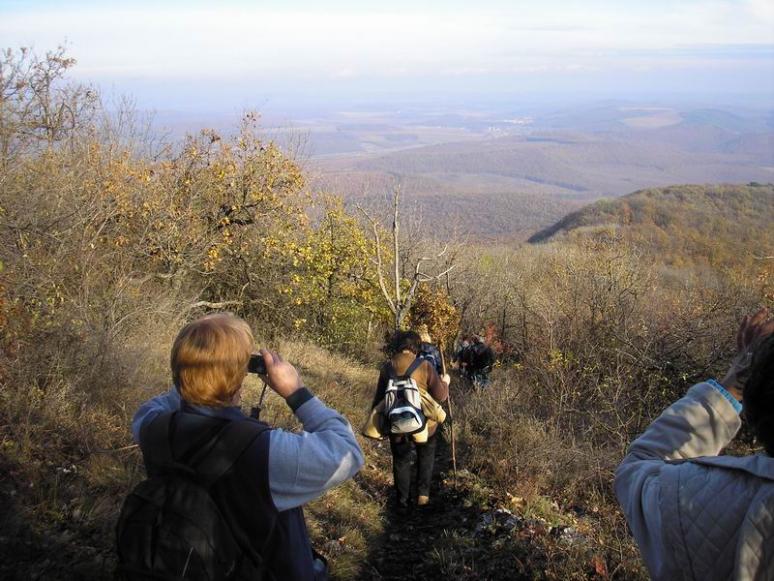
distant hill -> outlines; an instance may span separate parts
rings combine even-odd
[[[642,188],[664,188],[673,184],[774,182],[774,118],[760,110],[696,108],[616,102],[606,102],[587,107],[572,107],[562,111],[459,112],[431,115],[403,113],[341,114],[338,118],[321,123],[309,134],[313,152],[325,141],[328,155],[310,158],[306,164],[311,188],[335,192],[359,203],[379,203],[395,184],[400,184],[406,201],[423,214],[425,223],[439,235],[467,232],[484,239],[521,241],[567,214],[603,197],[617,197]]]
[[[644,188],[660,188],[683,183],[741,183],[774,181],[774,132],[737,133],[715,126],[680,123],[653,129],[630,129],[614,134],[597,134],[562,131],[543,131],[490,139],[452,142],[385,153],[326,158],[309,162],[314,188],[338,192],[348,198],[381,197],[395,183],[401,183],[407,199],[415,200],[432,226],[444,228],[452,222],[477,235],[523,240],[539,229],[546,227],[567,213],[602,197],[615,197]]]
[[[577,241],[593,239],[624,239],[639,247],[647,254],[663,259],[666,263],[678,266],[688,264],[710,264],[718,266],[730,266],[756,262],[760,257],[774,255],[774,185],[752,184],[745,185],[686,185],[642,190],[613,200],[601,200],[569,214],[553,225],[532,236],[528,241],[534,243],[562,240]]]
[[[694,127],[683,124],[653,130],[606,135],[559,132],[544,132],[479,141],[455,142],[348,160],[336,159],[319,168],[325,173],[358,171],[400,176],[421,176],[431,178],[445,184],[453,191],[468,193],[457,184],[460,175],[474,176],[485,185],[496,179],[492,189],[499,189],[508,183],[510,191],[525,192],[537,191],[565,195],[584,195],[587,200],[601,196],[618,196],[642,187],[662,187],[677,183],[708,183],[770,182],[773,175],[774,152],[771,148],[772,133],[736,134],[720,128],[706,126]]]

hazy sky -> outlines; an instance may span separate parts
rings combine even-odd
[[[444,93],[470,99],[519,94],[549,94],[609,96],[679,96],[774,101],[774,0],[522,1],[469,0],[368,2],[364,1],[191,1],[135,0],[131,2],[0,0],[0,46],[32,45],[40,51],[64,42],[78,62],[77,77],[137,96],[140,105],[169,109],[224,109],[269,101],[275,105],[299,101],[394,98],[430,99]]]

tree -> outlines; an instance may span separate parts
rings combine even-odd
[[[40,57],[25,47],[16,51],[9,49],[0,52],[0,168],[6,169],[13,159],[27,151],[48,148],[73,137],[80,131],[90,126],[101,106],[97,92],[87,85],[65,82],[65,74],[76,63],[75,59],[67,56],[63,46]]]
[[[392,267],[390,272],[386,272],[387,265],[382,248],[381,227],[378,220],[360,206],[360,210],[370,224],[375,244],[376,255],[372,259],[376,267],[379,288],[386,303],[393,316],[394,329],[398,330],[403,327],[405,318],[410,308],[419,284],[423,282],[438,280],[450,273],[454,268],[454,264],[448,265],[443,271],[432,274],[427,268],[436,265],[448,250],[448,244],[435,254],[428,256],[420,255],[413,259],[413,266],[405,271],[410,273],[408,278],[401,276],[402,270],[406,265],[401,264],[401,240],[399,207],[400,199],[400,187],[394,187],[392,197],[392,226],[391,230],[392,244]],[[388,280],[392,283],[388,287]]]
[[[417,292],[410,309],[409,320],[411,328],[416,328],[422,325],[426,325],[430,336],[443,347],[452,344],[458,332],[460,320],[460,312],[453,304],[450,297],[444,289],[432,286],[427,283],[422,283],[417,288]]]
[[[297,321],[297,327],[308,329],[317,340],[340,347],[359,346],[370,338],[374,320],[381,322],[390,316],[382,302],[373,264],[369,261],[363,260],[363,256],[374,256],[376,252],[373,242],[357,219],[347,211],[341,197],[323,195],[323,215],[313,226],[303,250],[305,260],[302,272],[297,278],[296,295],[303,308],[304,318]]]

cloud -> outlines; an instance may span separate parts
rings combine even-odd
[[[345,81],[360,77],[467,76],[634,69],[651,70],[710,66],[714,62],[741,61],[754,64],[774,60],[774,3],[770,0],[721,0],[626,2],[607,0],[533,2],[423,3],[421,10],[408,3],[378,10],[368,9],[364,3],[339,4],[323,12],[316,3],[307,3],[305,8],[261,8],[254,3],[221,3],[217,9],[204,4],[132,3],[133,8],[115,8],[110,3],[68,4],[51,3],[40,9],[16,2],[11,10],[0,3],[0,35],[7,46],[32,45],[44,50],[68,39],[71,53],[80,61],[75,73],[88,79],[203,80],[327,79]]]
[[[765,61],[771,63],[774,67],[774,44],[701,44],[699,45],[681,45],[665,49],[656,49],[645,50],[637,49],[616,51],[616,55],[621,58],[648,58],[656,60],[677,59],[693,59],[727,61]]]
[[[747,8],[752,15],[757,19],[760,19],[769,24],[774,30],[774,3],[770,0],[749,0],[747,3]]]

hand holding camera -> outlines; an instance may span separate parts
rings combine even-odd
[[[303,386],[297,370],[289,363],[283,360],[279,354],[262,348],[257,354],[253,354],[250,359],[248,365],[248,371],[259,375],[265,379],[270,388],[282,397],[286,399]]]

